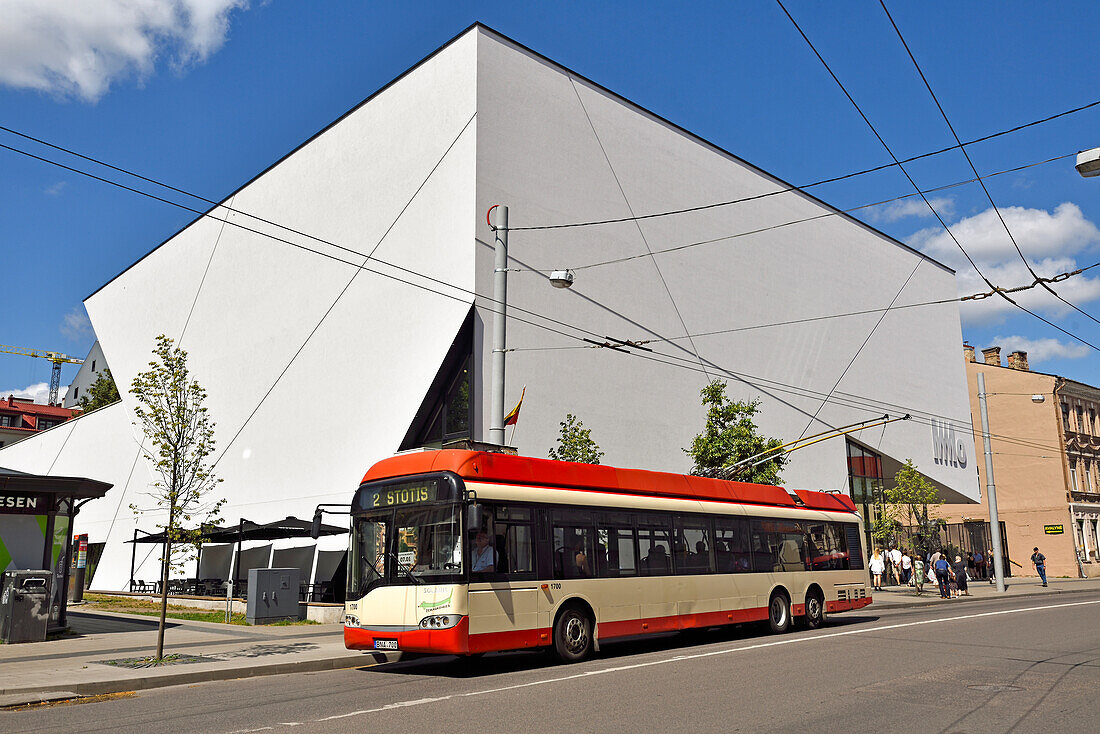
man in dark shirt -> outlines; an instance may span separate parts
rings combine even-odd
[[[1031,560],[1038,574],[1042,580],[1042,586],[1047,587],[1047,580],[1045,566],[1045,555],[1040,552],[1038,547],[1035,547],[1032,555]]]

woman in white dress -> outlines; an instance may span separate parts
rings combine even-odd
[[[885,560],[880,549],[876,549],[870,560],[869,569],[873,577],[873,590],[881,590],[881,577],[885,570]]]

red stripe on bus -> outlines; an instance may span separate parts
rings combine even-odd
[[[344,628],[345,646],[349,649],[376,650],[375,640],[395,640],[399,651],[458,655],[540,647],[552,645],[552,629],[543,628],[474,634],[469,634],[469,618],[464,616],[457,626],[446,629],[419,629],[397,632],[391,632],[349,627]],[[596,636],[601,640],[694,628],[719,626],[768,620],[768,607],[755,607],[744,609],[661,616],[621,621],[599,622]],[[831,613],[863,608],[873,601],[868,597],[861,599],[826,602],[826,610]],[[803,603],[791,606],[792,616],[802,616],[805,612]]]

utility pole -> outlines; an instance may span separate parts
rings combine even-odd
[[[507,288],[508,242],[508,207],[500,205],[496,205],[489,210],[488,218],[495,237],[495,258],[493,292],[494,303],[493,336],[491,362],[491,406],[489,438],[491,443],[505,445],[504,415]]]
[[[984,373],[979,371],[977,377],[981,424],[985,458],[986,478],[986,487],[990,518],[990,528],[992,543],[994,570],[997,592],[1005,592],[1003,552],[993,470],[992,450],[990,438]]]

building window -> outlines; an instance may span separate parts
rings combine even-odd
[[[1077,460],[1071,460],[1070,465],[1071,491],[1078,492],[1077,469]]]
[[[73,399],[77,399],[79,391],[79,387],[74,387],[73,390],[73,396],[72,394]]]
[[[49,420],[42,419],[38,419],[37,424],[38,430],[43,431],[53,427],[53,426],[57,424],[56,422]]]
[[[1096,412],[1095,408],[1089,408],[1089,419],[1090,433],[1095,436],[1097,432],[1096,417]]]
[[[1087,460],[1084,463],[1084,483],[1083,487],[1085,492],[1092,492],[1093,488],[1091,472],[1091,462]]]
[[[1086,433],[1086,427],[1084,423],[1084,411],[1082,405],[1077,405],[1076,408],[1077,428],[1078,432]]]
[[[1067,403],[1062,403],[1061,406],[1063,422],[1063,426],[1065,431],[1070,431],[1069,414],[1069,407]]]
[[[14,416],[0,414],[0,427],[9,427],[13,426]]]

